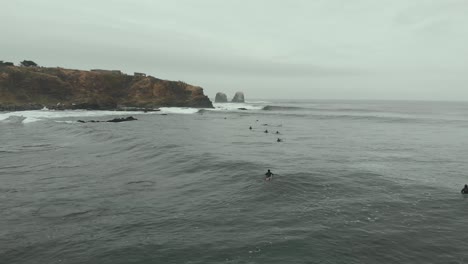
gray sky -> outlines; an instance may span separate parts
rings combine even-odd
[[[81,69],[101,68],[108,69],[119,69],[127,73],[144,72],[163,79],[180,80],[203,87],[208,96],[213,97],[217,91],[225,92],[230,99],[236,91],[244,91],[247,98],[324,99],[395,99],[418,100],[468,100],[468,0],[207,0],[75,0],[0,0],[0,60],[18,62],[24,59],[30,59],[44,66],[59,66]]]

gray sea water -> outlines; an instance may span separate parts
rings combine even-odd
[[[240,105],[218,104],[216,110],[170,109],[155,113],[134,113],[83,111],[31,111],[0,114],[0,263],[201,263],[468,263],[468,201],[459,192],[468,181],[468,103],[373,101],[259,101]],[[137,121],[118,123],[78,123],[77,120],[106,120],[130,115],[137,117]],[[276,175],[267,183],[263,178],[268,168]]]

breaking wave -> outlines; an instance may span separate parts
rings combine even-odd
[[[200,110],[196,108],[163,107],[158,111],[153,112],[133,111],[113,111],[91,110],[37,110],[23,111],[0,113],[0,122],[13,124],[26,123],[31,123],[40,121],[53,120],[56,122],[67,123],[73,122],[75,121],[63,120],[59,120],[65,118],[74,118],[81,117],[90,118],[110,116],[118,116],[141,115],[164,114],[195,114]]]
[[[12,115],[5,118],[6,119],[1,119],[1,116],[0,118],[0,122],[4,123],[13,124],[22,124],[26,117],[22,116]]]

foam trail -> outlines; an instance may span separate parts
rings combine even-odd
[[[23,123],[23,121],[27,118],[23,116],[11,115],[4,119],[0,119],[0,121],[4,123],[15,124],[19,124]]]
[[[244,103],[215,103],[212,105],[216,108],[213,110],[222,111],[230,111],[239,110],[239,108],[244,108],[248,110],[260,110],[264,107],[263,106],[255,105]]]
[[[20,116],[24,117],[24,123],[30,123],[45,120],[64,118],[71,117],[89,117],[112,116],[132,115],[139,114],[152,114],[158,112],[150,112],[146,113],[137,111],[99,111],[77,110],[33,110],[31,111],[21,111],[4,113],[0,114],[0,121],[8,119],[11,116]]]
[[[189,108],[171,107],[162,107],[158,109],[160,109],[160,113],[167,114],[165,113],[176,114],[193,114],[197,113],[200,109],[194,108]]]

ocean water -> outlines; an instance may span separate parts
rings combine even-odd
[[[253,263],[468,263],[468,198],[461,195],[460,190],[468,181],[468,103],[375,101],[285,101],[251,101],[245,104],[216,104],[216,109],[165,108],[155,113],[96,111],[33,111],[0,113],[0,263]],[[106,120],[131,115],[138,121],[118,123],[78,123],[77,120]],[[267,168],[275,174],[272,181],[263,180]]]

